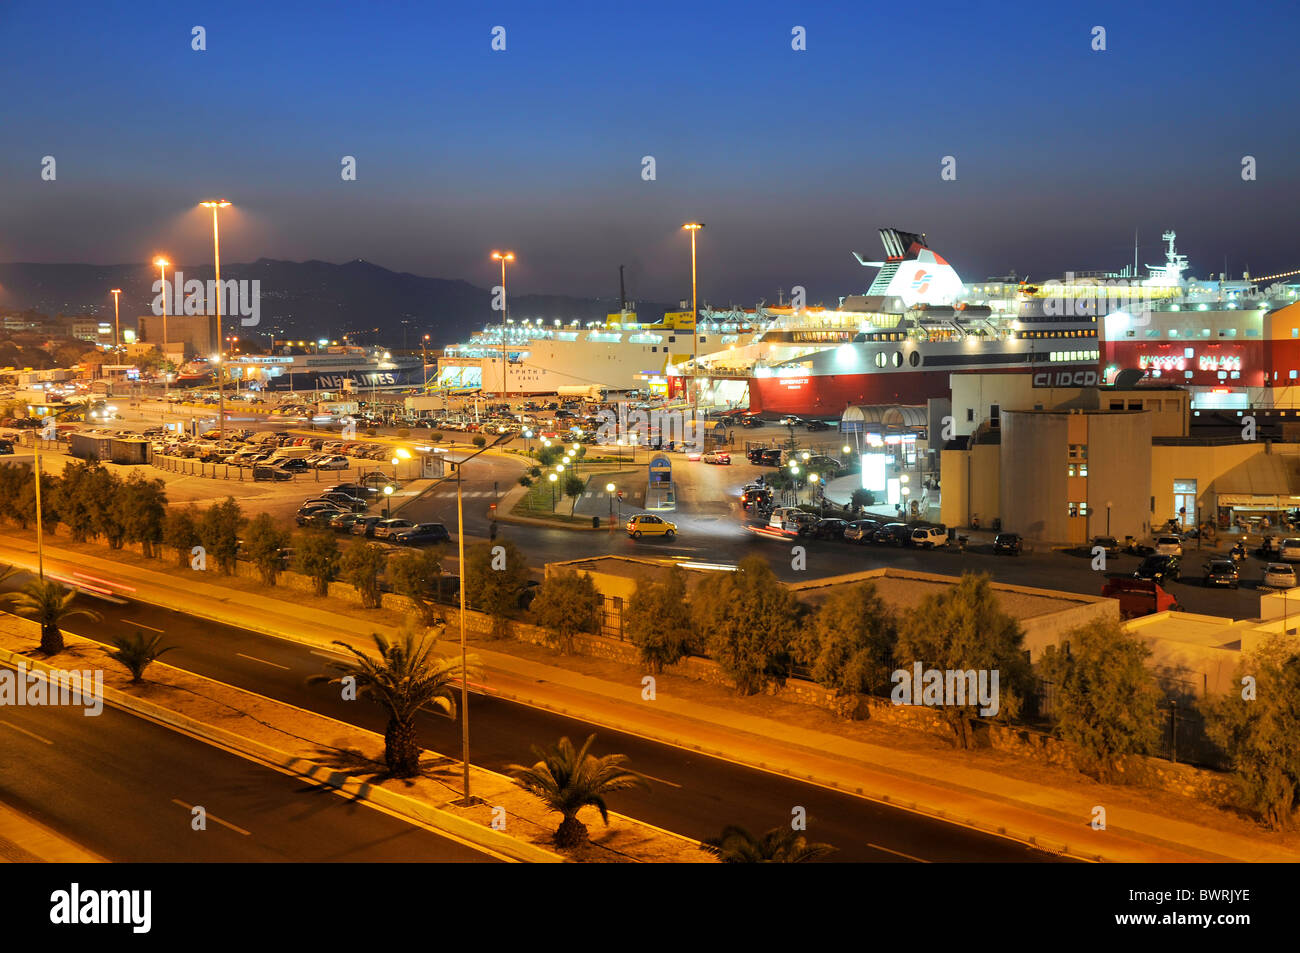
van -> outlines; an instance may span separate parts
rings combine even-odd
[[[791,514],[799,511],[794,507],[775,507],[771,512],[768,522],[768,528],[786,533],[786,524],[791,518]]]
[[[940,546],[946,546],[948,542],[948,536],[944,529],[935,526],[914,529],[911,535],[911,544],[915,547],[930,549]]]

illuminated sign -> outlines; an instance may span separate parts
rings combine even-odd
[[[1087,370],[1067,370],[1043,371],[1034,373],[1032,379],[1032,387],[1037,388],[1066,387],[1092,387],[1099,386],[1102,378],[1097,370]]]
[[[803,378],[778,378],[782,387],[789,389],[800,389],[805,385],[809,383],[809,379],[805,377]]]
[[[1139,356],[1139,367],[1144,370],[1156,370],[1164,372],[1177,371],[1182,371],[1186,369],[1187,358],[1181,355],[1165,354],[1151,355],[1145,354]]]
[[[1242,367],[1241,357],[1233,355],[1203,355],[1198,358],[1198,368],[1203,371],[1240,371]]]

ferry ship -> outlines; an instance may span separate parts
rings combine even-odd
[[[333,391],[389,390],[422,386],[426,375],[424,364],[419,356],[395,355],[383,349],[347,345],[305,349],[285,346],[268,355],[235,355],[226,360],[226,377],[254,390],[310,390]],[[212,368],[207,361],[195,361],[185,366],[178,375],[176,382],[180,387],[214,383]]]

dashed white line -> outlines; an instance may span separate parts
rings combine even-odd
[[[868,843],[866,846],[892,854],[920,863],[930,863],[930,861],[899,851],[895,850],[872,843]]]
[[[236,653],[237,656],[266,665],[276,667],[286,671],[291,670],[289,666],[286,666],[247,655],[243,653]]]
[[[50,745],[54,744],[52,741],[5,720],[0,720],[0,724],[3,724],[40,742]]]
[[[122,621],[127,624],[137,626],[158,633],[163,633],[163,630],[141,623],[137,621],[124,618]]]
[[[250,832],[238,826],[224,820],[208,812],[204,809],[206,818],[215,822],[229,829],[245,836],[251,836]],[[194,806],[176,798],[172,798],[172,803],[181,806],[188,811],[193,811]]]

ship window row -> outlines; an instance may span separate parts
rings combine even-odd
[[[1212,330],[1202,328],[1198,335],[1187,328],[1181,334],[1179,329],[1169,329],[1166,336],[1171,339],[1202,337],[1207,338],[1212,336]],[[1161,331],[1156,328],[1148,328],[1143,335],[1150,340],[1161,337]],[[1218,337],[1236,337],[1238,332],[1237,328],[1218,330]],[[1245,328],[1245,337],[1259,337],[1261,333],[1260,328]],[[1135,329],[1130,329],[1125,332],[1125,336],[1129,338],[1138,337]]]
[[[1023,339],[1028,338],[1051,338],[1055,339],[1064,338],[1087,337],[1096,337],[1097,333],[1095,329],[1090,329],[1086,330],[1062,331],[1051,332],[1039,331],[1022,331],[1017,333],[1018,337]]]
[[[875,353],[874,362],[877,367],[883,368],[890,364],[894,367],[901,367],[905,361],[912,367],[918,367],[922,362],[922,357],[919,351],[913,350],[905,358],[902,350],[891,353],[883,351]]]
[[[1077,361],[1084,360],[1095,360],[1099,359],[1099,351],[1095,350],[1080,350],[1078,351],[1056,351],[1050,352],[1050,361],[1055,362]]]
[[[865,340],[870,341],[896,341],[903,340],[905,336],[902,332],[894,332],[892,333],[881,333],[865,335]]]
[[[1093,323],[1097,320],[1095,315],[1088,316],[1080,315],[1062,315],[1058,316],[1046,315],[1031,315],[1019,317],[1020,323],[1034,323],[1073,322],[1077,323],[1086,320]]]

